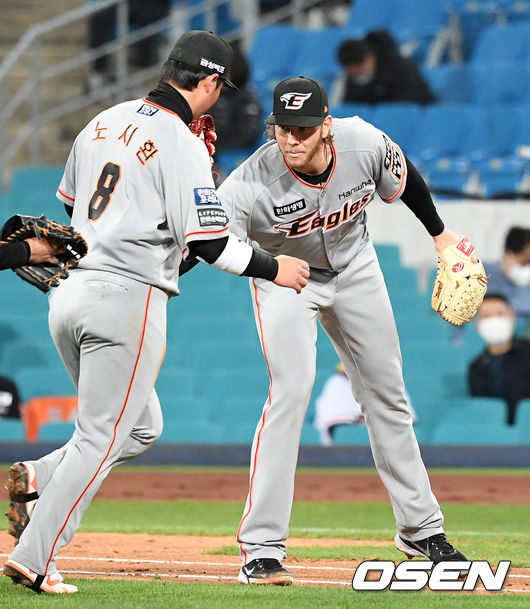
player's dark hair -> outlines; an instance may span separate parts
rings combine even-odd
[[[366,41],[351,39],[342,43],[338,50],[338,61],[344,66],[361,64],[372,51],[371,47]]]
[[[274,130],[275,125],[267,125],[266,128],[266,133],[267,139],[271,140],[275,140],[276,139],[275,134],[275,128]],[[330,145],[333,141],[333,135],[330,131],[325,139],[324,137],[324,142]]]
[[[168,59],[164,64],[161,71],[161,80],[165,82],[171,82],[181,89],[190,91],[196,88],[201,80],[203,80],[212,74],[198,68],[186,65],[171,59]],[[217,87],[221,86],[222,80],[218,78]]]
[[[489,300],[499,300],[503,302],[509,307],[511,308],[511,304],[510,302],[505,295],[495,292],[489,293],[491,292],[488,292],[484,295],[483,302]]]
[[[530,229],[517,226],[511,228],[507,234],[505,241],[505,251],[507,251],[516,254],[522,251],[530,242]]]

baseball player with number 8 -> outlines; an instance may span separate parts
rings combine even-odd
[[[154,386],[165,353],[167,300],[178,293],[179,266],[183,259],[198,259],[232,274],[258,277],[300,292],[310,276],[307,263],[289,256],[274,257],[254,250],[230,232],[227,217],[215,191],[207,146],[187,127],[217,101],[223,85],[234,86],[228,79],[233,51],[224,40],[209,32],[193,31],[183,35],[174,46],[162,70],[161,83],[145,98],[124,102],[97,115],[75,139],[57,195],[72,216],[72,223],[88,242],[88,253],[62,283],[51,291],[49,324],[52,336],[78,393],[78,414],[73,438],[63,447],[37,461],[13,464],[7,484],[11,500],[8,512],[11,533],[19,541],[4,567],[4,574],[39,593],[74,593],[77,587],[64,583],[56,567],[57,552],[70,541],[99,486],[113,467],[146,451],[162,432],[162,414]]]
[[[299,256],[310,263],[310,280],[300,296],[258,279],[250,280],[256,324],[270,378],[269,393],[254,436],[251,457],[249,494],[237,536],[243,563],[238,580],[243,583],[290,585],[292,577],[281,563],[285,557],[300,436],[315,377],[317,318],[334,345],[365,418],[376,468],[390,495],[397,524],[396,547],[409,556],[422,556],[434,562],[466,559],[445,539],[442,513],[430,487],[428,476],[421,458],[405,396],[399,343],[387,290],[366,225],[365,208],[377,194],[388,204],[400,197],[416,215],[433,238],[441,262],[432,306],[455,325],[469,320],[480,303],[485,290],[484,268],[473,256],[473,244],[443,226],[422,177],[396,144],[384,133],[358,117],[333,120],[328,113],[327,93],[321,83],[302,77],[284,80],[275,87],[272,113],[267,120],[270,139],[228,177],[217,191],[231,219],[231,227],[241,239],[249,238],[257,248],[272,255],[285,254]]]

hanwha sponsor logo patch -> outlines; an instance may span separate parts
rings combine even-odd
[[[459,262],[452,266],[452,271],[456,273],[461,271],[464,267],[464,263],[463,262]]]

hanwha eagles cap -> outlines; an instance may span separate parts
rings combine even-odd
[[[228,78],[232,64],[233,56],[233,51],[231,46],[223,39],[213,33],[200,30],[192,30],[182,35],[177,41],[171,50],[168,58],[186,65],[202,69],[206,72],[213,74],[217,73],[227,86],[236,89],[239,88],[231,82]]]
[[[281,81],[274,90],[273,112],[266,120],[266,124],[306,127],[313,127],[322,124],[328,113],[328,102],[326,90],[320,82],[300,76],[296,78],[291,78]]]

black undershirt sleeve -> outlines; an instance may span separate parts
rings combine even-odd
[[[406,186],[401,196],[402,201],[406,204],[422,223],[431,236],[438,236],[444,229],[444,224],[438,214],[427,186],[419,172],[409,159],[405,156],[407,168],[407,181]]]
[[[30,249],[29,244],[25,241],[21,241],[19,242],[0,244],[0,270],[22,266],[29,262],[30,254]]]
[[[73,213],[73,207],[70,205],[64,204],[64,209],[65,207],[66,212],[70,218],[72,217]]]
[[[199,257],[207,263],[212,264],[216,261],[223,251],[228,241],[228,237],[223,237],[218,239],[204,240],[199,240],[192,242],[189,246],[190,252],[187,260],[183,260],[179,268],[179,276],[181,276],[193,268],[199,262],[195,259]],[[248,276],[262,278],[272,281],[276,278],[278,271],[278,263],[276,259],[268,255],[253,250],[252,256],[245,270],[243,271],[242,276]]]

